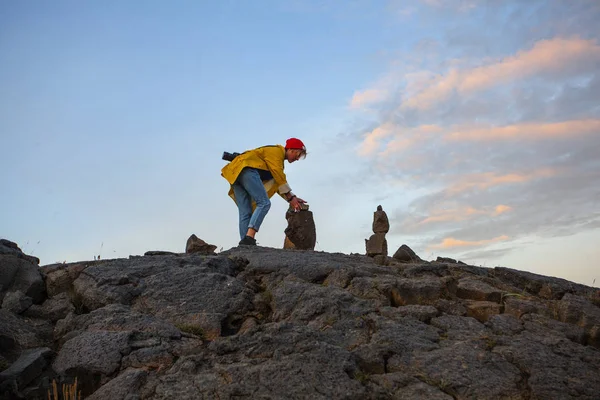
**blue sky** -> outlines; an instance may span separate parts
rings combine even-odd
[[[600,4],[595,0],[565,1],[492,2],[472,0],[354,1],[106,1],[0,2],[0,121],[2,192],[0,207],[0,236],[18,243],[24,251],[39,257],[42,264],[129,256],[151,250],[183,251],[188,236],[193,233],[221,249],[237,244],[237,208],[227,196],[228,184],[220,175],[222,151],[241,151],[299,136],[310,151],[307,160],[285,167],[293,191],[310,203],[317,225],[319,251],[364,253],[364,238],[369,238],[373,212],[380,203],[392,221],[387,243],[392,252],[405,242],[426,260],[442,255],[489,267],[500,265],[561,277],[597,287],[600,231],[600,45]],[[260,245],[282,247],[286,202],[277,198],[257,238]]]

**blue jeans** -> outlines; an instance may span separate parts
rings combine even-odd
[[[259,174],[257,170],[252,168],[245,168],[240,174],[234,184],[232,185],[239,214],[239,231],[241,240],[245,237],[248,229],[251,228],[258,231],[271,206],[271,202],[267,194]],[[252,212],[252,199],[256,204],[256,209]]]

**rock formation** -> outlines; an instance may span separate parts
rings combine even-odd
[[[374,213],[372,228],[374,233],[369,239],[365,239],[366,251],[367,256],[373,257],[380,256],[387,258],[388,251],[387,242],[385,236],[389,229],[389,221],[387,215],[383,210],[381,205],[379,205]]]
[[[425,262],[400,263],[391,258],[391,266],[380,267],[368,256],[254,247],[237,247],[215,255],[191,254],[164,254],[44,266],[37,270],[45,290],[37,289],[24,259],[13,254],[0,254],[1,297],[11,306],[0,310],[0,398],[44,399],[52,380],[66,386],[77,379],[85,399],[200,399],[204,398],[427,399],[597,399],[600,392],[600,292],[595,288],[508,268],[484,268],[457,263]]]
[[[290,208],[287,211],[285,215],[288,225],[284,231],[285,235],[284,245],[284,249],[314,250],[316,242],[316,230],[312,212],[308,210],[308,205],[303,205],[300,211],[296,212]]]
[[[186,243],[186,253],[214,254],[214,250],[215,250],[217,246],[206,243],[204,240],[200,239],[193,233],[188,239]],[[158,253],[153,253],[156,254]]]
[[[405,263],[417,262],[421,262],[423,261],[410,247],[404,244],[394,253],[393,258],[397,261]]]

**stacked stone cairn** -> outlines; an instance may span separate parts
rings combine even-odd
[[[388,264],[386,263],[388,252],[387,241],[385,237],[386,234],[389,230],[389,221],[387,215],[383,210],[381,205],[378,205],[377,209],[374,213],[372,228],[374,234],[369,239],[365,239],[366,245],[366,255],[370,257],[374,257],[376,262],[379,264]]]

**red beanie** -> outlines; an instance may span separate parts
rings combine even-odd
[[[300,149],[304,151],[306,151],[306,147],[304,145],[302,141],[296,138],[291,138],[286,141],[285,149]]]

